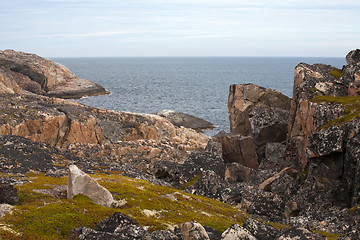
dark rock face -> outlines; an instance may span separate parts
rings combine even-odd
[[[252,137],[253,142],[256,147],[258,157],[260,161],[264,158],[265,146],[267,143],[282,142],[286,140],[287,132],[288,131],[287,126],[289,116],[290,100],[291,99],[275,90],[263,88],[252,84],[244,84],[240,85],[230,85],[228,103],[230,126],[230,132]]]
[[[155,231],[151,233],[148,233],[144,236],[143,240],[182,240],[179,237],[172,233],[168,231],[160,230],[159,231]]]
[[[346,59],[348,65],[359,65],[360,63],[360,49],[356,49],[351,51],[347,54]]]
[[[19,198],[17,190],[15,187],[7,183],[2,182],[0,178],[0,204],[7,203],[5,204],[15,205],[19,203]]]
[[[209,152],[193,152],[188,158],[181,166],[182,170],[182,179],[186,180],[186,182],[190,180],[208,170],[214,171],[221,179],[224,179],[225,173],[225,163],[223,159],[218,156],[213,154]]]
[[[302,239],[307,240],[305,239],[314,240],[324,240],[327,238],[303,228],[289,228],[291,229],[284,230],[282,234],[277,240],[294,239]]]
[[[78,78],[65,67],[48,59],[42,58],[34,54],[30,54],[21,52],[16,52],[12,50],[7,50],[3,51],[0,51],[0,68],[22,89],[26,91],[41,95],[45,95],[54,97],[69,98],[80,98],[84,96],[88,96],[105,94],[109,93],[104,88],[95,83],[88,80]],[[15,92],[19,92],[17,88],[12,88],[8,85],[9,89],[15,90]]]
[[[307,179],[311,182],[316,183],[316,187],[312,191],[322,192],[317,188],[334,190],[333,201],[335,205],[343,206],[345,204],[349,207],[359,203],[359,185],[357,181],[359,173],[359,155],[357,142],[359,137],[359,131],[358,129],[359,119],[354,119],[338,124],[328,125],[330,121],[335,120],[349,112],[345,110],[346,106],[337,100],[341,97],[345,98],[350,95],[353,96],[358,96],[358,92],[350,91],[352,84],[360,80],[359,50],[354,50],[346,56],[348,64],[341,71],[331,66],[319,64],[309,65],[302,63],[295,68],[294,87],[294,96],[292,100],[290,113],[289,132],[287,144],[287,161],[292,162],[301,171],[307,172]],[[324,95],[324,99],[333,98],[333,102],[321,101],[317,101],[315,97]],[[322,127],[327,124],[328,127]]]
[[[188,128],[195,129],[193,130],[210,129],[215,128],[215,126],[211,123],[203,119],[187,114],[181,112],[177,112],[172,110],[163,110],[163,111],[155,113],[157,115],[165,118],[170,121],[170,122],[176,126],[180,127],[181,126]]]
[[[253,142],[252,137],[243,136],[239,134],[227,134],[222,133],[215,136],[222,145],[222,152],[224,160],[228,163],[236,162],[250,168],[257,169],[259,164],[255,146]]]
[[[129,217],[125,215],[118,212],[116,212],[107,218],[99,222],[96,227],[96,231],[109,233],[118,235],[118,238],[131,240],[140,239],[145,235],[145,231],[136,221]]]
[[[258,240],[245,228],[244,228],[237,224],[234,224],[225,231],[222,234],[221,240],[232,240],[236,239],[247,240]]]
[[[267,239],[269,240],[274,239],[281,234],[280,233],[276,228],[275,228],[271,226],[264,223],[258,221],[252,218],[247,218],[243,226],[245,228],[250,232],[251,232],[254,237],[256,237],[256,239]]]
[[[9,136],[4,135],[0,137],[0,163],[1,171],[8,173],[25,173],[31,170],[35,170],[49,173],[54,172],[59,169],[66,168],[64,167],[55,167],[60,161],[64,161],[66,158],[69,162],[78,160],[80,159],[67,153],[60,152],[59,150],[48,145],[34,142],[28,139],[19,136],[7,135]]]

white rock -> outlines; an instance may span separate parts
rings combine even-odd
[[[111,207],[114,201],[112,194],[105,188],[101,186],[98,182],[82,171],[78,167],[74,165],[69,166],[68,184],[67,195],[68,199],[72,199],[75,195],[80,194],[87,196],[96,203],[103,206],[107,207]]]
[[[0,204],[0,219],[4,217],[7,213],[10,213],[11,214],[13,210],[14,206],[7,204]]]
[[[256,240],[256,238],[246,229],[242,227],[238,224],[234,224],[222,233],[222,237],[221,240]]]

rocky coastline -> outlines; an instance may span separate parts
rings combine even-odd
[[[183,239],[187,240],[204,239],[218,240],[247,239],[261,240],[306,239],[360,239],[360,136],[359,132],[360,100],[360,49],[351,51],[346,57],[347,64],[341,69],[321,64],[310,65],[302,63],[295,67],[293,98],[289,98],[277,91],[250,84],[230,85],[228,104],[231,133],[221,132],[211,138],[190,128],[198,128],[191,117],[180,114],[175,117],[168,111],[156,115],[113,111],[95,108],[58,98],[75,98],[86,95],[106,94],[106,90],[96,84],[77,78],[64,67],[34,55],[5,50],[0,53],[0,239]]]

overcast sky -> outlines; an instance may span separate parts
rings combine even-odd
[[[34,53],[46,57],[130,56],[313,56],[318,57],[325,56],[344,57],[351,49],[360,48],[360,0],[354,0],[160,0],[0,0],[0,50],[9,49]]]

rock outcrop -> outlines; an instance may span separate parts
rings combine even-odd
[[[0,93],[19,93],[25,91],[41,95],[65,98],[80,98],[84,96],[100,95],[109,93],[104,88],[95,83],[88,80],[82,79],[76,76],[65,67],[48,59],[42,58],[34,54],[12,51],[14,50],[7,50],[3,51],[0,51]]]
[[[177,112],[173,110],[164,110],[159,112],[155,113],[157,115],[165,118],[170,121],[170,122],[176,126],[180,127],[181,126],[199,131],[205,129],[211,129],[216,127],[211,123],[203,119],[184,113],[181,112]]]
[[[163,118],[155,115],[123,112],[119,112],[89,107],[75,102],[71,102],[56,98],[50,98],[38,96],[31,96],[19,95],[11,96],[0,93],[0,105],[1,109],[0,114],[0,135],[15,135],[22,136],[37,142],[43,142],[53,146],[65,148],[72,144],[116,144],[122,141],[133,141],[143,139],[152,139],[158,141],[167,141],[180,144],[186,144],[192,149],[205,147],[208,140],[206,136],[189,129],[176,127]]]
[[[291,103],[288,142],[287,146],[288,158],[298,169],[307,173],[307,179],[330,190],[334,189],[333,201],[338,204],[352,206],[360,203],[360,170],[359,127],[359,93],[353,89],[359,83],[360,63],[358,57],[360,50],[354,50],[347,55],[347,65],[341,70],[331,66],[319,64],[309,65],[302,63],[295,67],[294,88],[294,96]]]
[[[258,157],[260,161],[264,158],[266,144],[271,143],[280,143],[286,141],[290,102],[290,98],[275,90],[267,88],[268,89],[252,84],[242,84],[238,85],[231,85],[229,91],[228,105],[230,125],[230,129],[231,133],[236,133],[245,136],[250,136],[256,148]]]

